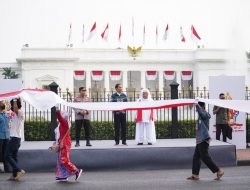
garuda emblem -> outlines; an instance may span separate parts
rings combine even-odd
[[[131,56],[135,58],[141,51],[142,47],[141,46],[137,48],[133,47],[133,48],[129,46],[127,48],[128,52]]]

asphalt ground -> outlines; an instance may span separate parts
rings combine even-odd
[[[185,178],[191,175],[191,169],[165,170],[130,171],[100,172],[85,172],[77,182],[73,178],[66,182],[56,182],[53,173],[28,173],[18,181],[8,181],[10,174],[8,173],[0,174],[0,190],[62,190],[67,189],[78,190],[164,190],[172,189],[177,190],[215,190],[250,190],[250,166],[242,166],[238,167],[230,167],[224,168],[225,174],[222,179],[219,181],[214,180],[215,174],[212,174],[211,171],[206,168],[202,168],[200,174],[200,181],[190,181]]]

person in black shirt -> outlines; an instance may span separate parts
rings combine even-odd
[[[114,116],[114,120],[115,136],[115,145],[119,145],[120,137],[120,129],[121,131],[121,137],[122,143],[123,145],[127,145],[126,140],[126,134],[127,130],[126,123],[126,112],[124,111],[115,111],[113,112]],[[111,102],[128,102],[127,97],[122,91],[122,85],[120,84],[116,84],[115,87],[116,91],[111,97]]]

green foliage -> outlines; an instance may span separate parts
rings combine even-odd
[[[3,71],[2,75],[4,75],[4,79],[14,79],[18,78],[18,74],[17,74],[13,71],[12,71],[11,67],[5,67],[7,68],[3,68],[4,73]]]
[[[247,141],[248,142],[250,142],[250,132],[249,128],[250,124],[250,119],[247,118],[246,123],[246,129],[247,127],[246,131],[247,135],[246,133]]]
[[[51,140],[51,133],[50,122],[41,122],[32,121],[28,122],[25,122],[24,133],[26,142],[27,141],[44,141]]]
[[[25,141],[45,141],[52,140],[52,131],[50,122],[28,121],[25,124]],[[91,124],[91,136],[93,140],[114,140],[114,126],[113,122],[105,121],[99,122],[94,120]],[[178,126],[178,138],[191,138],[195,137],[195,121],[179,121]],[[156,129],[156,133],[157,139],[162,139],[171,138],[171,121],[156,121],[155,123]],[[127,139],[135,139],[135,122],[127,122]],[[75,124],[73,121],[71,129],[71,137],[74,141],[75,137]],[[84,131],[82,128],[81,139],[84,139]]]

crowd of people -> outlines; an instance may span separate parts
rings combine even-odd
[[[20,98],[15,98],[10,101],[10,109],[6,109],[4,102],[0,102],[0,161],[3,162],[4,172],[13,172],[9,179],[10,180],[18,180],[25,175],[25,171],[18,165],[18,151],[20,147],[22,130],[24,130],[24,114],[21,108],[22,107]],[[58,152],[55,176],[57,181],[67,181],[69,177],[74,176],[77,181],[81,175],[83,170],[78,168],[71,162],[69,157],[71,147],[70,130],[71,124],[68,113],[64,111],[60,111],[58,107],[56,107],[56,115],[59,123],[55,130],[55,144],[58,145]],[[211,139],[208,131],[210,115],[205,109],[205,103],[196,101],[196,109],[198,113],[198,118],[196,126],[196,145],[193,157],[192,171],[192,175],[186,179],[193,180],[198,180],[201,163],[202,160],[213,173],[217,174],[216,179],[220,179],[224,174],[223,170],[218,167],[213,161],[208,152],[209,146]],[[154,122],[157,118],[156,111],[152,109],[139,109],[134,112],[134,120],[136,124],[136,128],[135,141],[139,147],[145,143],[148,145],[153,145],[156,141],[155,125]],[[80,139],[81,129],[84,128],[85,132],[86,146],[93,146],[90,142],[91,136],[91,110],[74,109],[76,126],[75,137],[76,140],[75,147],[80,147]],[[121,144],[127,146],[126,138],[127,134],[126,115],[126,111],[113,111],[114,125],[114,136],[115,146],[119,145],[121,139]],[[221,130],[223,135],[223,141],[226,141],[226,130],[228,123],[228,110],[217,106],[215,106],[212,113],[216,115],[216,139],[220,141]],[[111,102],[128,102],[128,99],[125,93],[123,93],[121,84],[116,84],[115,86],[116,92],[111,97]],[[79,87],[79,95],[75,98],[74,102],[90,102],[91,100],[87,95],[85,87]],[[150,91],[142,88],[138,102],[149,101],[154,101],[151,97]],[[222,92],[219,97],[219,98],[224,100],[225,96]]]

